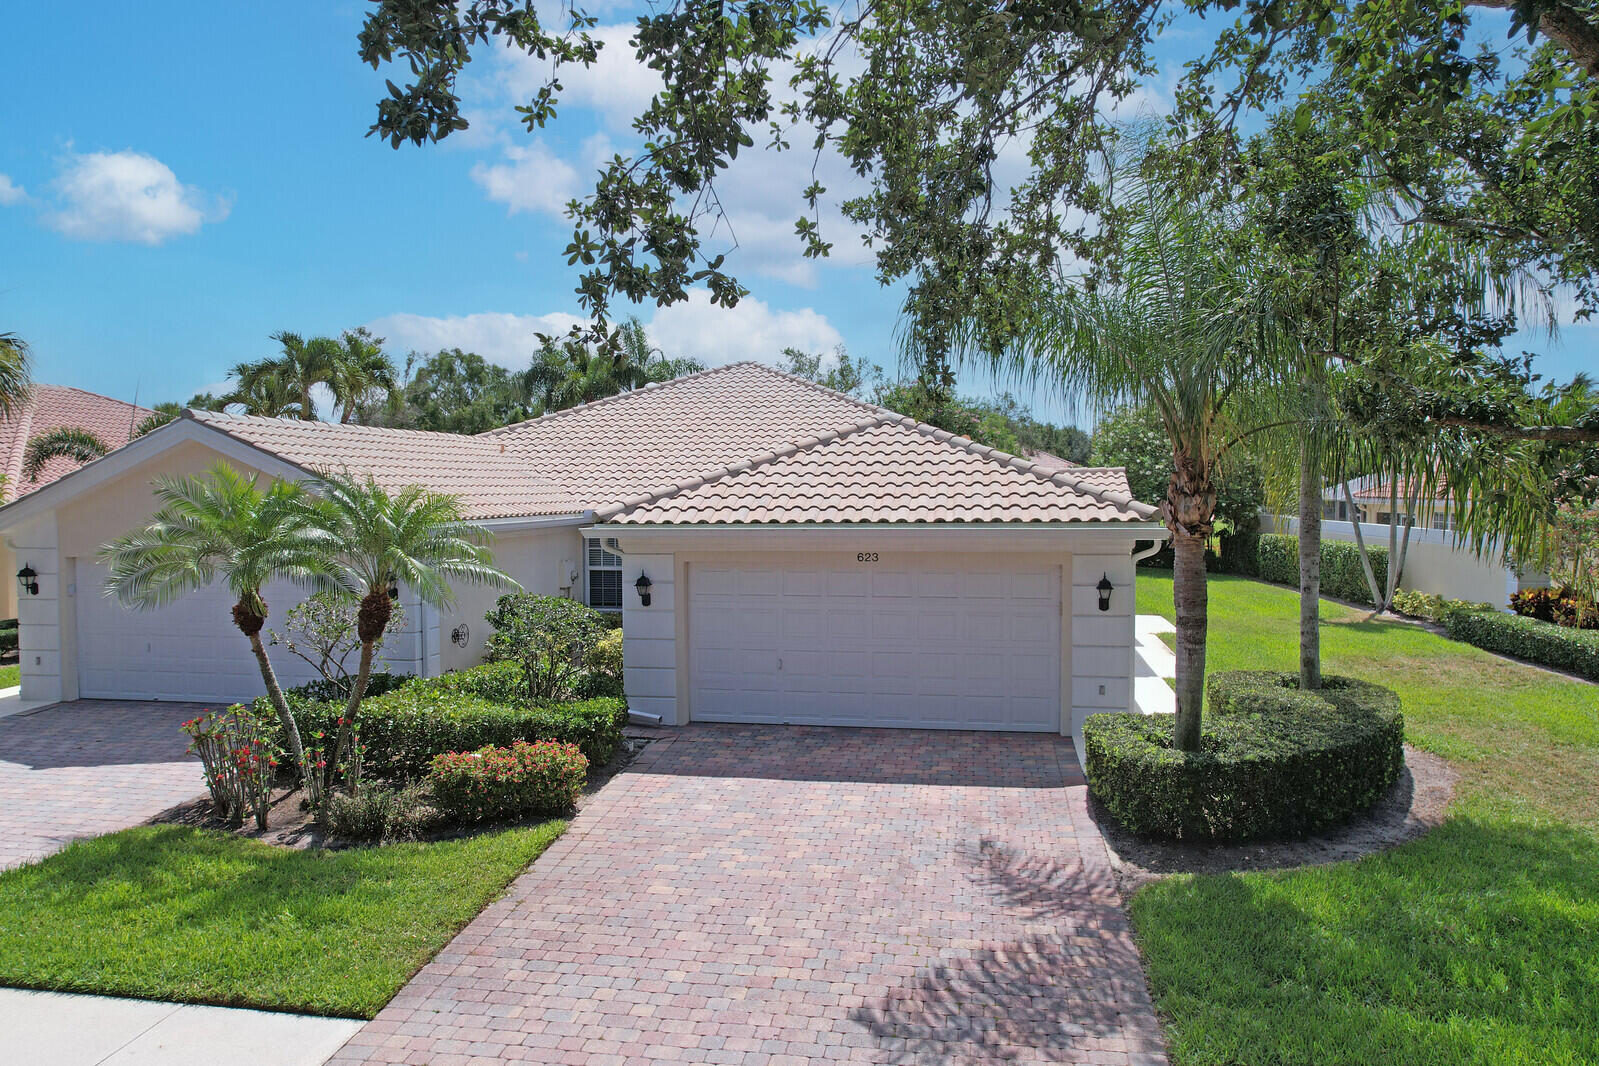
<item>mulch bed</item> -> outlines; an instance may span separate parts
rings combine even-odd
[[[1207,874],[1283,869],[1353,860],[1414,840],[1442,823],[1459,774],[1442,758],[1405,745],[1405,768],[1389,794],[1363,815],[1320,836],[1304,840],[1224,845],[1142,840],[1124,831],[1098,801],[1090,797],[1089,808],[1107,843],[1119,886],[1125,894],[1152,880],[1177,873]]]
[[[298,849],[358,846],[327,835],[319,829],[304,806],[300,789],[275,791],[269,812],[267,830],[257,830],[252,818],[243,827],[232,829],[214,815],[209,795],[203,795],[158,813],[146,824],[159,825],[179,825],[228,832],[275,846]],[[580,811],[595,793],[630,764],[651,740],[651,736],[628,734],[609,763],[591,772],[576,805]],[[449,839],[498,828],[504,825],[483,825],[468,827],[449,827],[427,836],[426,840]]]

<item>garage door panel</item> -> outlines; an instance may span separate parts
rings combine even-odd
[[[690,573],[690,714],[700,720],[1053,731],[1059,727],[1059,568],[1052,566],[1017,567],[974,557],[963,564],[868,566],[785,563],[692,567]],[[758,589],[781,589],[763,600]]]

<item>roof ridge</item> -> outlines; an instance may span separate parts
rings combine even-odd
[[[753,363],[747,360],[725,364],[658,382],[650,382],[636,389],[626,390],[601,398],[551,412],[472,435],[478,437],[499,435],[537,423],[554,420],[560,417],[616,403],[631,397],[658,391],[662,389]]]
[[[813,380],[752,360],[743,361],[776,377],[800,384],[829,397],[840,400],[861,408],[898,418],[903,416],[880,405],[869,403],[842,391],[833,389]]]
[[[886,413],[792,441],[771,450],[738,462],[710,468],[701,473],[594,510],[595,521],[602,522],[633,508],[662,501],[683,492],[690,491],[713,481],[743,473],[863,430],[886,424],[892,419],[901,417]]]
[[[448,438],[458,442],[489,443],[482,438],[487,434],[467,434],[448,431],[396,426],[377,426],[360,423],[336,423],[319,419],[309,420],[286,416],[267,416],[187,408],[178,417],[187,417],[203,423],[215,424],[236,423],[277,425],[296,429],[349,430],[381,435],[410,435]]]
[[[967,452],[1029,474],[1060,487],[1073,489],[1085,493],[1100,502],[1136,510],[1149,509],[1151,518],[1157,511],[1152,506],[1136,500],[1131,494],[1118,492],[1093,486],[1074,474],[1077,470],[1090,469],[1080,467],[1063,469],[1049,468],[997,448],[979,444],[968,438],[906,416],[900,416],[903,424],[937,440],[950,444]],[[1112,466],[1092,469],[1117,469]]]

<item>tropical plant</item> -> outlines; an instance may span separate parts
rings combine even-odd
[[[391,494],[370,476],[359,478],[347,473],[323,473],[317,480],[315,494],[298,499],[299,520],[319,552],[319,578],[358,601],[355,632],[360,644],[360,656],[333,753],[342,757],[352,742],[355,717],[370,679],[375,648],[391,621],[400,585],[410,588],[424,604],[444,608],[455,600],[450,580],[517,588],[517,583],[495,565],[485,542],[490,538],[485,528],[462,519],[458,498],[411,484]],[[330,770],[339,766],[338,758],[328,760]]]
[[[26,341],[13,332],[0,332],[0,417],[11,416],[28,397],[32,386],[30,348]]]
[[[306,528],[303,491],[293,482],[275,481],[263,490],[257,483],[259,474],[246,475],[221,462],[202,475],[157,478],[153,486],[160,507],[143,526],[101,547],[97,557],[109,566],[105,592],[137,610],[163,607],[220,579],[237,599],[232,609],[233,624],[247,637],[291,755],[312,800],[319,803],[319,776],[307,765],[301,739],[260,635],[269,611],[262,594],[264,586],[277,578],[311,584],[325,568],[325,545]]]
[[[206,710],[199,716],[184,723],[181,728],[191,739],[190,749],[200,760],[216,816],[233,828],[241,825],[246,815],[253,815],[257,829],[267,830],[271,794],[278,764],[268,728],[248,707],[234,705],[225,711]]]
[[[1233,416],[1237,392],[1261,385],[1279,357],[1269,302],[1239,239],[1237,220],[1165,179],[1144,172],[1137,158],[1119,169],[1117,180],[1126,221],[1118,233],[1118,277],[1096,285],[1064,285],[1035,294],[1006,323],[971,322],[957,335],[964,358],[983,360],[1004,376],[1053,384],[1069,399],[1080,395],[1102,407],[1143,404],[1156,411],[1171,448],[1172,467],[1160,510],[1173,537],[1176,613],[1177,709],[1173,744],[1184,751],[1200,747],[1207,618],[1205,548],[1215,529],[1216,473],[1243,435]]]
[[[586,605],[564,598],[523,593],[501,596],[485,618],[495,629],[486,646],[489,661],[513,661],[521,667],[526,683],[527,701],[535,704],[570,695],[596,645],[608,633],[602,615]]]
[[[704,364],[691,358],[670,358],[650,344],[642,324],[636,317],[628,320],[604,343],[590,344],[571,336],[558,343],[550,339],[540,348],[524,377],[530,393],[539,393],[542,411],[559,410],[637,389],[649,384],[704,370]]]
[[[268,360],[254,363],[242,363],[235,365],[230,373],[233,383],[231,388],[217,399],[221,409],[236,408],[245,414],[274,418],[304,418],[300,394],[292,382],[273,370]]]
[[[81,465],[103,456],[112,449],[102,438],[90,430],[79,427],[60,427],[32,437],[24,448],[23,481],[34,482],[49,462],[56,458],[65,458]]]
[[[395,366],[382,348],[383,340],[372,336],[365,327],[344,331],[326,373],[326,383],[330,389],[339,412],[339,421],[345,425],[355,421],[360,413],[398,388],[399,382]]]
[[[350,656],[362,646],[358,631],[359,602],[340,588],[321,591],[290,608],[286,615],[284,635],[270,630],[270,646],[281,645],[315,669],[327,683],[324,689],[336,692],[340,698],[347,699],[354,682],[347,665]],[[405,616],[402,606],[396,602],[383,633],[391,634],[403,628]],[[381,649],[381,636],[374,646],[374,652]]]
[[[1172,471],[1172,446],[1162,418],[1156,408],[1127,406],[1110,411],[1096,420],[1087,461],[1096,466],[1118,466],[1125,469],[1133,498],[1143,501],[1157,501],[1165,497]],[[1216,495],[1215,522],[1219,535],[1253,534],[1259,527],[1259,511],[1266,501],[1261,469],[1253,454],[1243,449],[1231,449],[1211,476]]]

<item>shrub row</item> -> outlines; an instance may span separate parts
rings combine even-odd
[[[1328,676],[1320,692],[1299,692],[1297,675],[1260,672],[1221,672],[1208,679],[1209,709],[1200,752],[1181,752],[1172,747],[1174,716],[1118,713],[1091,716],[1084,726],[1085,766],[1090,790],[1126,828],[1135,834],[1184,840],[1236,841],[1304,837],[1341,822],[1380,799],[1394,783],[1403,766],[1403,721],[1397,696],[1386,688],[1349,678]]]
[[[1526,617],[1489,610],[1455,610],[1445,613],[1442,622],[1449,636],[1486,650],[1569,671],[1590,680],[1599,681],[1599,630],[1568,628]]]
[[[607,698],[541,707],[516,707],[412,684],[376,698],[364,700],[357,714],[356,727],[364,749],[363,764],[366,774],[387,779],[413,779],[427,772],[435,754],[468,751],[491,745],[505,746],[517,741],[552,740],[575,744],[594,766],[605,765],[616,752],[628,716],[623,699]],[[295,701],[290,705],[303,737],[334,730],[343,711],[342,704]]]
[[[1353,543],[1323,539],[1321,546],[1321,593],[1325,596],[1366,604],[1373,604],[1358,547]],[[1254,575],[1266,581],[1298,587],[1300,577],[1298,560],[1299,540],[1296,535],[1264,534],[1258,537],[1255,547]],[[1368,545],[1367,550],[1379,588],[1385,590],[1388,564],[1388,549],[1382,546]]]
[[[320,678],[284,691],[286,695],[314,702],[342,701],[348,699],[348,691],[341,682]],[[381,696],[412,680],[414,675],[383,672],[373,672],[369,679],[365,697]]]
[[[443,753],[432,759],[428,780],[436,807],[452,822],[471,823],[564,812],[574,805],[586,778],[588,761],[575,745],[551,741],[532,743],[518,740],[507,747],[488,746],[476,751]]]
[[[1446,615],[1454,611],[1464,610],[1473,611],[1486,611],[1494,609],[1492,604],[1444,597],[1426,592],[1399,589],[1394,593],[1393,606],[1397,612],[1413,617],[1421,618],[1442,624]]]

